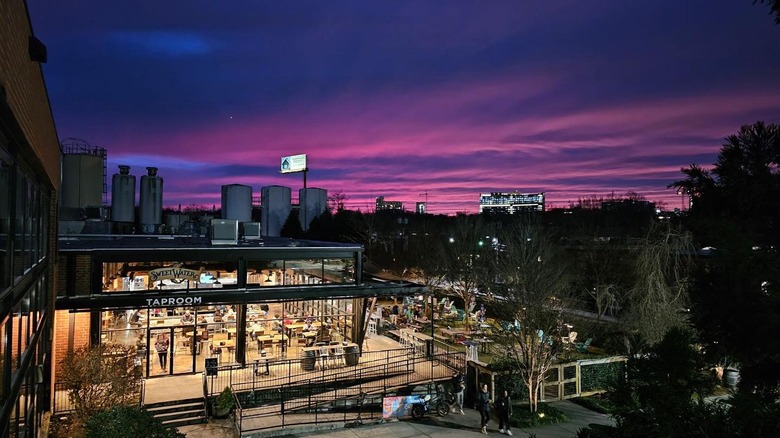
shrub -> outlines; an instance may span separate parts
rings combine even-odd
[[[86,437],[91,438],[105,437],[118,438],[135,438],[140,437],[163,438],[182,438],[186,436],[175,429],[165,428],[160,420],[153,417],[151,413],[134,406],[118,406],[108,410],[100,412],[90,417],[86,423]]]

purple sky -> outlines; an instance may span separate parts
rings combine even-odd
[[[44,69],[59,136],[80,138],[109,150],[109,176],[126,163],[139,178],[148,166],[158,166],[165,181],[165,205],[219,204],[221,184],[250,184],[257,196],[262,186],[278,184],[300,189],[301,174],[279,175],[280,157],[306,152],[309,158],[308,185],[345,193],[348,207],[370,210],[376,196],[403,201],[409,210],[428,193],[430,213],[476,212],[480,192],[517,190],[528,192],[544,191],[553,207],[584,196],[633,191],[673,208],[682,202],[666,185],[681,177],[680,168],[693,163],[713,164],[724,137],[757,120],[780,123],[780,30],[764,5],[753,5],[751,0],[661,0],[642,2],[620,0],[400,1],[110,1],[28,1],[35,34],[47,45],[49,57]]]

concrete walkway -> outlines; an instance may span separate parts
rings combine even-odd
[[[373,438],[452,437],[474,437],[483,436],[479,428],[480,417],[478,412],[472,409],[465,409],[465,416],[453,412],[444,417],[431,416],[419,421],[406,420],[375,424],[367,424],[359,427],[339,429],[334,431],[297,433],[292,430],[285,436],[290,437],[316,436],[322,438]],[[579,429],[591,423],[614,425],[614,421],[606,415],[595,412],[568,401],[551,402],[551,404],[566,413],[569,418],[567,422],[554,425],[523,429],[512,429],[514,437],[528,437],[533,435],[539,438],[567,438],[574,437]],[[190,438],[227,438],[235,435],[229,424],[211,423],[207,425],[189,426],[179,429]],[[492,419],[488,426],[489,435],[499,435],[496,422]]]

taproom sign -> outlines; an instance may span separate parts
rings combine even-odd
[[[154,298],[146,299],[147,305],[149,307],[155,307],[178,306],[191,305],[202,304],[202,296],[188,296],[186,297],[170,297]]]
[[[171,267],[156,269],[149,271],[149,279],[153,282],[164,280],[169,280],[176,284],[182,283],[184,281],[191,281],[195,282],[199,281],[202,270],[195,270],[181,267],[181,264],[177,264]]]

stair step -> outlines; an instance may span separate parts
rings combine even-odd
[[[161,402],[150,403],[145,405],[146,408],[155,408],[164,406],[168,406],[184,404],[193,403],[203,403],[203,398],[201,397],[199,398],[182,399],[176,400],[172,400]]]
[[[174,412],[158,415],[154,415],[154,417],[164,422],[166,421],[193,418],[197,418],[205,415],[205,409],[199,409],[201,410],[184,411],[178,412]]]
[[[151,413],[155,416],[168,413],[195,410],[205,410],[205,404],[202,400],[200,403],[189,403],[180,405],[176,405],[156,407],[151,407],[145,406],[146,410]]]
[[[208,423],[208,418],[204,416],[200,417],[192,417],[185,419],[175,420],[163,421],[163,426],[166,427],[171,428],[197,424],[203,424]]]

